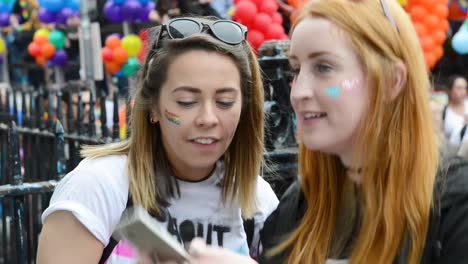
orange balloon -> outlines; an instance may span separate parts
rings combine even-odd
[[[441,45],[445,42],[446,38],[446,36],[445,32],[439,29],[432,33],[432,36],[436,45]]]
[[[429,15],[425,17],[423,21],[428,29],[431,31],[434,30],[439,27],[440,24],[441,26],[441,19],[439,19],[436,15],[432,14],[429,14]]]
[[[110,62],[105,64],[105,67],[107,71],[108,72],[112,74],[113,74],[117,73],[120,69],[121,68],[120,65],[114,62]]]
[[[46,59],[50,59],[55,53],[55,48],[51,43],[47,42],[41,46],[41,55],[45,57]]]
[[[420,38],[427,35],[428,33],[428,31],[425,25],[425,24],[418,22],[414,22],[414,27],[416,32],[419,37]]]
[[[439,46],[435,48],[433,52],[434,55],[436,59],[436,61],[440,60],[442,58],[444,51],[442,47],[440,46]]]
[[[432,38],[428,36],[423,36],[425,37],[421,37],[420,40],[421,45],[425,53],[426,52],[430,52],[435,46],[435,42]]]
[[[44,67],[46,64],[46,58],[41,56],[39,56],[35,58],[36,63],[39,64],[39,65]]]
[[[48,43],[48,38],[45,36],[41,35],[37,35],[33,37],[33,42],[39,45],[44,45],[42,44]]]
[[[448,20],[446,19],[444,19],[441,24],[441,28],[444,32],[448,32],[450,26]]]
[[[426,63],[426,66],[427,64],[428,68],[432,68],[435,64],[436,60],[435,55],[434,57],[433,53],[425,52],[424,55]]]
[[[121,65],[125,64],[127,62],[128,58],[128,53],[125,49],[121,47],[118,47],[113,50],[113,62],[118,64]]]
[[[432,10],[435,5],[440,1],[438,0],[423,0],[425,1],[420,1],[420,4],[424,6],[427,10]]]
[[[439,17],[440,18],[444,19],[448,17],[449,11],[449,10],[446,4],[444,4],[438,3],[434,8],[433,13]]]
[[[105,43],[106,47],[111,48],[109,49],[114,49],[118,47],[121,47],[121,40],[116,36],[110,36],[106,39]]]
[[[428,14],[428,12],[423,6],[419,5],[415,5],[413,6],[412,6],[409,12],[411,17],[412,21],[416,22],[417,21],[423,21],[424,19]]]

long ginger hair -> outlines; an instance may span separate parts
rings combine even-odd
[[[432,197],[438,162],[438,154],[428,101],[430,85],[422,51],[409,17],[396,2],[386,0],[397,26],[396,30],[385,16],[379,0],[352,1],[348,0],[314,0],[304,8],[295,25],[299,24],[304,18],[309,16],[326,18],[346,32],[356,53],[361,60],[367,79],[368,87],[371,88],[367,114],[362,118],[359,130],[358,145],[362,147],[355,150],[355,160],[361,160],[362,176],[359,200],[361,210],[356,220],[360,223],[349,257],[351,263],[391,263],[399,256],[402,248],[408,246],[407,263],[419,263],[425,244],[432,205]],[[298,228],[290,234],[286,241],[273,250],[273,254],[287,249],[291,250],[287,263],[291,264],[304,263],[323,263],[330,255],[336,224],[343,195],[346,173],[338,157],[335,155],[309,150],[301,143],[299,151],[299,172],[301,176],[301,188],[304,193],[308,208]],[[406,84],[397,96],[392,100],[388,100],[391,87],[396,83],[395,63],[402,62],[408,69]]]

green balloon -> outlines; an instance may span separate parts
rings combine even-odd
[[[49,41],[55,48],[57,50],[63,49],[65,45],[65,36],[61,31],[55,30],[49,34],[48,39]]]
[[[129,77],[136,75],[136,74],[140,68],[140,64],[137,58],[133,57],[130,57],[127,62],[123,65],[121,70],[122,70],[123,75]]]

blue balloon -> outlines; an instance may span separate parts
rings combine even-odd
[[[150,1],[151,0],[140,0],[138,1],[142,4],[140,5],[146,6]],[[155,2],[151,1],[152,2],[154,3]]]
[[[68,0],[68,3],[67,1],[66,7],[70,8],[72,11],[79,12],[80,10],[80,0]]]
[[[452,46],[455,51],[460,54],[468,54],[468,28],[464,26],[463,25],[457,33],[456,33],[452,39]]]
[[[14,1],[10,2],[1,2],[0,0],[0,12],[3,13],[11,13],[14,6]]]
[[[65,5],[65,1],[63,0],[40,0],[39,3],[40,7],[44,8],[53,13],[55,13],[61,10]]]
[[[113,1],[109,1],[107,2],[112,2],[117,5],[121,6],[122,5],[127,1],[125,0],[111,0]]]

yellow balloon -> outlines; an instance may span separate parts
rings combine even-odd
[[[137,36],[133,34],[129,35],[128,35],[123,38],[121,43],[123,48],[127,51],[129,56],[132,57],[138,55],[138,54],[141,50],[142,46],[142,42],[140,38]]]
[[[227,14],[230,18],[231,17],[234,15],[235,11],[235,6],[232,6],[232,7],[228,9]]]
[[[397,1],[401,6],[405,6],[407,4],[407,0],[397,0]]]
[[[47,39],[50,33],[49,30],[42,28],[40,29],[39,29],[35,32],[34,37],[37,36],[45,36]]]
[[[5,50],[5,44],[4,40],[0,38],[0,54],[3,54]]]

